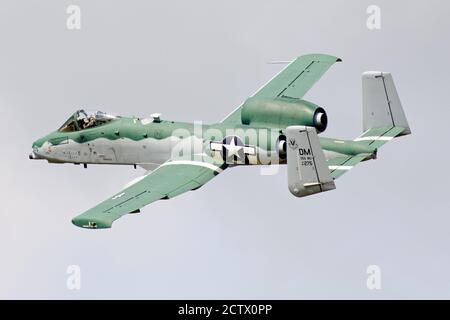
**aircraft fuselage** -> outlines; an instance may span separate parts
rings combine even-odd
[[[285,163],[286,142],[285,137],[285,128],[251,127],[246,125],[230,126],[220,124],[205,125],[198,123],[189,123],[150,119],[129,118],[121,117],[101,126],[68,132],[55,131],[33,143],[33,151],[30,155],[30,159],[45,159],[53,163],[100,164],[140,165],[147,169],[153,169],[173,157],[174,153],[178,157],[188,157],[204,153],[210,156],[223,158],[229,164],[245,164],[249,165]],[[320,142],[326,156],[335,156],[339,154],[351,155],[365,152],[370,153],[374,151],[365,145],[352,141],[321,138]]]

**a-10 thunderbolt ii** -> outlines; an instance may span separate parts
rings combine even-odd
[[[146,174],[132,181],[116,194],[72,220],[75,225],[86,228],[110,228],[113,222],[124,215],[137,212],[146,205],[161,199],[169,199],[191,190],[196,190],[226,169],[240,165],[287,164],[288,187],[293,196],[300,197],[335,189],[335,180],[362,161],[376,158],[378,148],[395,137],[411,133],[391,75],[384,72],[366,72],[362,74],[363,96],[363,134],[352,140],[318,137],[327,127],[327,114],[322,107],[303,99],[304,95],[333,64],[342,60],[333,56],[321,54],[299,56],[235,110],[218,123],[207,125],[195,123],[176,122],[162,119],[158,113],[147,118],[113,116],[102,112],[77,111],[57,130],[33,143],[30,159],[45,159],[51,163],[98,164],[117,164],[139,166],[147,170]]]

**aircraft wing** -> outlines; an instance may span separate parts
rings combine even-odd
[[[253,97],[264,98],[276,98],[287,97],[301,99],[306,93],[323,75],[334,63],[342,60],[334,56],[322,54],[310,54],[308,55],[300,56],[288,65],[280,72],[253,95]],[[241,124],[241,106],[234,111],[222,121],[222,123]]]
[[[137,212],[141,208],[160,199],[166,199],[171,198],[188,191],[196,189],[203,185],[223,171],[224,166],[213,163],[211,158],[201,160],[169,160],[150,173],[145,175],[130,183],[130,185],[112,197],[106,200],[82,214],[74,218],[72,222],[77,226],[85,228],[110,228],[115,220],[129,213]]]

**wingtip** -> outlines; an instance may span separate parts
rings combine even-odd
[[[106,223],[101,221],[94,221],[90,219],[76,217],[72,219],[72,224],[73,224],[78,227],[88,229],[100,229],[111,228],[111,224]]]

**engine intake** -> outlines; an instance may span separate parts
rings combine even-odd
[[[311,127],[315,127],[317,131],[322,132],[326,129],[328,120],[324,109],[306,100],[283,98],[272,99],[252,97],[246,100],[241,111],[241,120],[243,124],[248,125],[282,128],[294,125],[302,125]]]

